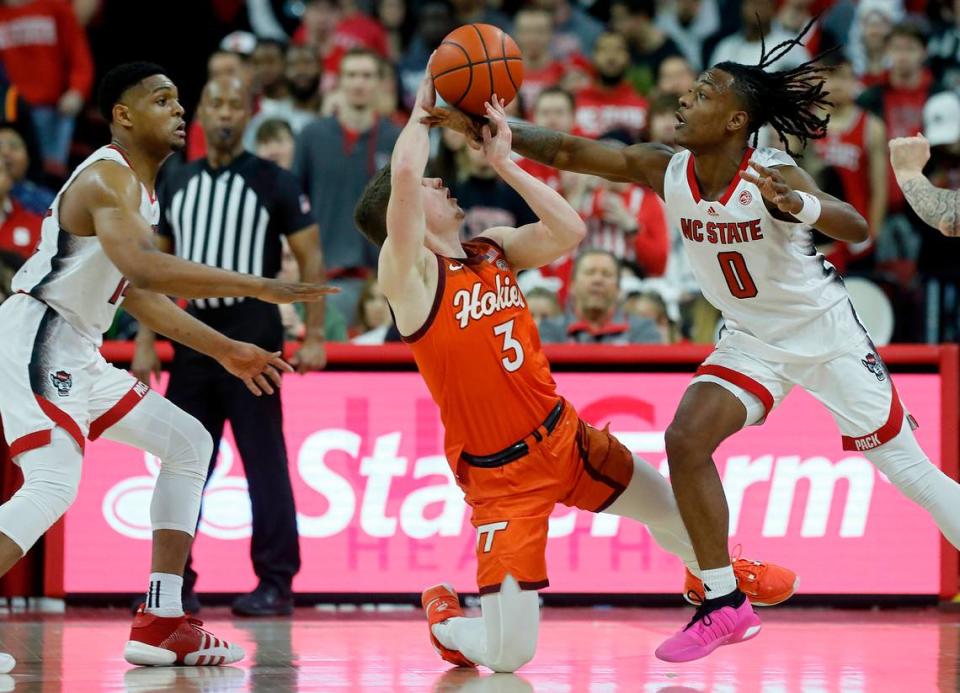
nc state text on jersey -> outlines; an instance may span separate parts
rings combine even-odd
[[[699,243],[706,242],[713,244],[724,244],[745,243],[763,239],[763,232],[760,219],[738,222],[726,222],[704,221],[700,219],[681,218],[681,230],[684,237],[688,240]]]

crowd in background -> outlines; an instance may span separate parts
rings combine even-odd
[[[179,87],[190,125],[187,146],[164,169],[206,156],[205,134],[193,112],[207,78],[236,76],[252,91],[254,108],[243,140],[248,150],[293,172],[317,221],[328,275],[342,292],[327,302],[327,339],[372,344],[399,339],[375,276],[377,252],[354,228],[353,207],[365,184],[388,159],[431,53],[449,31],[466,22],[488,22],[509,31],[523,51],[525,80],[509,114],[554,129],[625,145],[649,140],[671,145],[678,101],[703,69],[723,59],[756,64],[764,41],[768,48],[796,34],[816,17],[801,46],[784,55],[771,69],[796,66],[838,45],[822,60],[832,68],[827,87],[833,103],[828,137],[812,142],[798,161],[824,190],[852,203],[869,222],[871,238],[856,246],[819,238],[819,248],[845,275],[863,277],[881,287],[896,311],[895,341],[954,341],[960,328],[960,280],[955,243],[923,225],[906,204],[888,166],[887,139],[925,132],[934,150],[928,173],[936,186],[960,188],[960,2],[902,0],[546,0],[172,0],[130,3],[126,0],[0,0],[0,300],[13,272],[35,247],[43,217],[72,166],[108,140],[109,132],[91,96],[98,77],[122,60],[152,60],[166,66]],[[519,278],[545,342],[632,343],[713,342],[720,317],[701,297],[683,253],[679,229],[669,228],[660,199],[640,186],[559,171],[524,159],[520,165],[561,192],[588,222],[588,237],[572,255]],[[488,227],[528,223],[532,212],[460,135],[435,131],[429,174],[443,177],[465,211],[464,239]],[[290,339],[303,332],[303,314],[293,306],[283,314]],[[137,327],[122,317],[109,336],[130,339]],[[288,250],[281,272],[294,276],[298,267]],[[760,144],[780,146],[773,134],[762,131]]]

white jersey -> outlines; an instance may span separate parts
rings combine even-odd
[[[732,348],[743,348],[758,356],[782,362],[811,359],[827,359],[850,350],[862,341],[865,331],[859,322],[837,270],[815,249],[811,231],[806,225],[778,220],[769,213],[758,187],[737,176],[719,201],[702,200],[695,175],[693,154],[686,150],[674,154],[665,173],[664,190],[668,223],[681,233],[690,264],[703,294],[722,313],[725,323],[723,343]],[[794,160],[781,150],[762,148],[746,152],[740,171],[746,169],[749,159],[765,167],[795,166]]]
[[[15,275],[11,286],[14,291],[26,293],[42,301],[52,308],[82,335],[98,345],[102,342],[102,334],[111,326],[116,312],[123,299],[128,283],[117,268],[104,252],[97,235],[86,237],[76,236],[63,229],[59,219],[59,205],[64,193],[82,171],[97,162],[107,160],[129,167],[129,163],[122,151],[111,144],[99,149],[79,165],[57,195],[42,225],[40,242],[36,251]],[[153,227],[159,222],[159,205],[145,185],[141,185],[140,215]]]

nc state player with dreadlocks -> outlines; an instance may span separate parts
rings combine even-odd
[[[646,184],[664,198],[670,223],[682,230],[685,246],[705,297],[724,314],[725,326],[718,346],[698,370],[666,432],[666,447],[674,493],[701,569],[705,597],[688,625],[657,648],[657,657],[669,661],[690,661],[707,655],[719,646],[748,640],[759,632],[760,621],[738,587],[727,551],[728,507],[712,454],[719,444],[745,426],[759,423],[798,384],[828,407],[843,435],[843,448],[861,452],[907,496],[928,510],[951,544],[960,547],[960,487],[932,464],[913,438],[914,421],[905,411],[885,367],[854,310],[838,273],[814,248],[809,227],[841,241],[858,242],[867,239],[867,223],[849,204],[824,193],[790,156],[790,136],[805,142],[823,136],[829,119],[816,116],[815,108],[826,103],[822,69],[814,60],[789,71],[766,71],[802,38],[809,26],[796,38],[764,51],[757,66],[723,62],[704,72],[680,102],[675,130],[679,153],[652,143],[621,148],[528,125],[513,125],[513,148],[523,155],[563,169]],[[426,122],[458,129],[477,141],[477,125],[461,113],[434,108]],[[788,151],[749,146],[760,128],[770,124]]]

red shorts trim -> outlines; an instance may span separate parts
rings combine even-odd
[[[763,385],[746,375],[723,366],[708,364],[702,364],[696,371],[695,376],[704,375],[710,375],[727,381],[742,388],[759,399],[764,407],[765,415],[769,415],[774,406],[774,397]]]
[[[542,580],[544,581],[532,582],[527,582],[519,581],[518,584],[521,590],[530,591],[537,591],[545,588],[549,586],[549,580]],[[483,586],[479,588],[479,594],[481,595],[499,593],[503,584],[499,583],[494,585]]]
[[[84,451],[85,444],[85,440],[80,428],[76,422],[67,413],[45,398],[35,394],[36,399],[41,409],[48,418],[72,436],[80,449],[81,453]]]
[[[9,456],[11,460],[28,451],[49,445],[52,438],[52,429],[48,429],[35,432],[22,436],[11,443],[8,448]]]
[[[92,441],[97,439],[109,428],[114,425],[130,412],[145,396],[150,389],[147,384],[137,381],[131,389],[112,407],[92,422],[89,427],[88,439]]]
[[[904,413],[901,401],[895,387],[891,381],[891,404],[888,419],[882,427],[872,433],[862,436],[855,437],[849,436],[842,436],[843,449],[847,451],[863,452],[876,448],[891,440],[898,435],[902,428]],[[915,421],[911,421],[911,427],[915,428]]]

